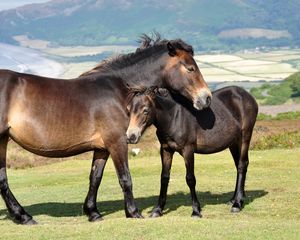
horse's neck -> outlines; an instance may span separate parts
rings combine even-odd
[[[144,61],[133,64],[124,68],[113,70],[112,74],[122,79],[123,82],[127,85],[131,87],[141,86],[146,87],[155,86],[159,87],[163,87],[163,70],[164,64],[162,60],[158,59],[156,62]]]

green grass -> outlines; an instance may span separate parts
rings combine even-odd
[[[107,164],[98,196],[99,209],[104,216],[104,221],[90,224],[82,213],[82,204],[87,191],[90,160],[71,160],[33,168],[16,170],[9,169],[8,173],[10,186],[17,198],[40,224],[36,226],[23,226],[14,224],[11,220],[6,217],[7,212],[2,201],[0,201],[0,225],[1,239],[257,239],[299,239],[300,233],[300,212],[299,208],[300,200],[299,174],[300,168],[299,162],[300,148],[290,150],[275,149],[264,151],[251,151],[246,187],[246,206],[240,214],[230,214],[230,207],[224,203],[231,198],[234,187],[236,174],[233,162],[228,151],[212,155],[196,155],[195,170],[197,181],[197,188],[199,199],[202,205],[203,219],[192,219],[190,215],[192,211],[188,188],[185,182],[185,170],[183,160],[176,154],[173,164],[167,203],[164,216],[158,219],[152,219],[148,218],[149,213],[156,202],[160,181],[160,161],[157,154],[152,154],[130,158],[130,165],[134,186],[134,194],[138,205],[146,219],[125,219],[123,205],[123,197],[111,159]]]

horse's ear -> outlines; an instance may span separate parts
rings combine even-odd
[[[176,54],[176,49],[172,44],[170,41],[167,43],[168,52],[171,57],[175,56]]]

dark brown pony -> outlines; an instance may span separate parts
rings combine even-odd
[[[196,181],[194,174],[194,153],[201,153],[206,154],[215,153],[223,150],[229,148],[233,157],[237,171],[236,185],[234,194],[230,202],[232,205],[231,212],[237,212],[242,209],[245,194],[244,189],[245,182],[248,163],[248,151],[253,129],[256,119],[258,108],[256,101],[248,92],[241,88],[237,87],[229,87],[218,90],[213,93],[212,101],[210,107],[200,111],[195,110],[192,106],[190,102],[178,95],[171,96],[168,91],[151,87],[142,89],[133,89],[129,95],[131,100],[129,105],[130,113],[130,123],[126,134],[129,143],[137,143],[145,129],[153,123],[157,129],[157,136],[161,145],[162,170],[161,177],[161,187],[160,194],[157,206],[153,210],[151,216],[156,217],[161,216],[166,202],[167,190],[172,162],[172,158],[175,151],[182,155],[184,159],[186,167],[186,181],[190,189],[192,200],[193,211],[192,216],[201,217],[201,211],[200,204],[197,198],[195,189]]]
[[[65,157],[89,151],[94,151],[92,166],[90,176],[90,184],[87,196],[84,203],[84,210],[90,221],[100,220],[101,216],[97,209],[96,202],[97,192],[101,181],[104,168],[109,155],[112,157],[124,196],[126,217],[141,218],[133,198],[131,177],[128,167],[126,135],[126,131],[129,121],[126,109],[126,102],[128,91],[128,86],[150,86],[154,85],[163,86],[184,96],[191,101],[196,108],[200,109],[209,106],[211,94],[193,58],[193,48],[180,40],[163,40],[147,46],[134,53],[124,55],[108,61],[76,79],[66,80],[48,78],[5,70],[0,70],[0,187],[2,197],[12,218],[20,224],[34,224],[35,222],[14,197],[8,185],[6,170],[6,159],[7,143],[10,138],[29,151],[42,156],[53,157]]]

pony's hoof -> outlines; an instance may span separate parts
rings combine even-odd
[[[160,217],[163,215],[161,210],[156,209],[156,210],[153,211],[150,215],[151,218],[155,218]]]
[[[242,207],[242,203],[234,202],[231,208],[231,212],[233,213],[237,213],[241,211]]]
[[[232,213],[237,213],[241,211],[241,209],[237,207],[232,207],[231,210]]]
[[[202,218],[202,216],[201,212],[193,212],[191,216],[191,217],[196,219],[197,218]]]
[[[138,211],[137,212],[129,214],[130,213],[126,213],[126,217],[129,218],[144,218]]]

